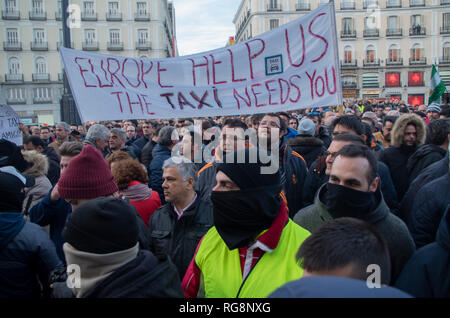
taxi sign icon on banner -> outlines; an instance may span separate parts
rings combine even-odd
[[[266,76],[271,75],[279,74],[283,73],[283,65],[282,54],[274,56],[267,57],[265,58],[266,66],[265,64],[266,70]]]

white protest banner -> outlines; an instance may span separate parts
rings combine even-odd
[[[329,106],[342,104],[342,94],[337,42],[334,3],[329,3],[296,20],[271,31],[232,46],[194,55],[163,59],[142,59],[90,53],[60,47],[60,51],[73,95],[82,121],[97,121],[127,119],[145,119],[180,118],[263,113],[284,111],[321,106]]]
[[[14,143],[19,146],[23,144],[23,137],[22,133],[19,129],[19,125],[20,121],[19,117],[12,108],[8,105],[4,105],[0,104],[0,139],[5,139],[9,141]]]

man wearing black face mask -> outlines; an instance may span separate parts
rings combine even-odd
[[[314,204],[299,211],[294,220],[298,224],[311,232],[326,221],[342,217],[351,217],[363,220],[373,225],[385,239],[390,253],[392,268],[391,278],[393,282],[396,279],[406,262],[415,250],[415,245],[407,228],[403,221],[391,213],[382,196],[377,175],[377,162],[373,154],[368,147],[359,145],[346,145],[338,152],[332,166],[329,181],[320,188]]]
[[[275,173],[263,170],[270,166],[261,163],[261,158],[254,160],[259,152],[255,147],[228,154],[223,163],[217,164],[216,185],[213,189],[211,196],[215,224],[202,239],[182,282],[182,286],[186,297],[230,298],[239,297],[248,298],[265,297],[281,285],[302,275],[301,269],[295,262],[295,252],[310,233],[289,219],[285,201],[280,198],[281,187],[279,169]]]

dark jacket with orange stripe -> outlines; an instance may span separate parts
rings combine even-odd
[[[292,218],[295,213],[303,207],[302,203],[303,201],[302,190],[306,177],[307,169],[305,160],[299,154],[294,151],[283,141],[280,146],[279,154],[282,161],[281,165],[284,170],[286,181],[283,186],[285,197],[287,201],[289,212],[289,216]],[[201,197],[209,200],[213,188],[216,184],[216,170],[215,163],[208,163],[201,168],[198,172],[198,179],[195,188]]]

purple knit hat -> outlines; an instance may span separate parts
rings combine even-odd
[[[101,153],[96,149],[90,145],[85,145],[80,154],[71,159],[68,165],[58,182],[58,192],[62,198],[73,199],[91,199],[104,196],[108,196],[120,190],[114,182],[114,178],[108,166]]]

